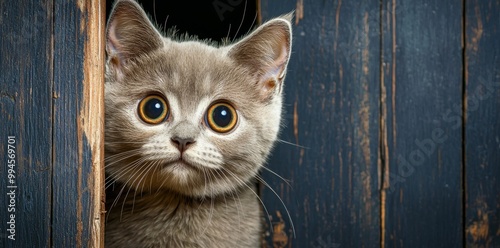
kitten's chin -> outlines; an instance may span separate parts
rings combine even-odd
[[[205,186],[205,173],[207,173],[207,167],[191,161],[187,159],[181,157],[177,159],[172,161],[163,161],[160,168],[159,172],[160,180],[165,180],[169,182],[164,185],[168,188],[172,187],[177,190],[184,191],[188,189],[192,190],[201,186]]]
[[[186,171],[194,171],[199,172],[200,168],[182,159],[179,159],[174,161],[166,163],[164,163],[163,162],[161,171],[164,172],[169,172],[169,173],[181,171],[181,172]]]
[[[169,180],[176,185],[183,187],[189,187],[193,183],[193,179],[199,177],[199,175],[203,173],[201,170],[192,164],[182,159],[178,159],[178,160],[167,162],[161,165],[160,173],[160,177],[165,178],[169,178]]]

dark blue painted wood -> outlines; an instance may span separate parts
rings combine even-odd
[[[22,0],[20,1],[0,1],[0,143],[0,247],[49,247],[50,243],[51,200],[51,189],[50,185],[52,152],[51,146],[52,138],[52,49],[51,44],[52,22],[52,1],[36,1]],[[8,136],[15,136],[15,181],[11,184],[8,179]],[[11,221],[10,214],[15,214],[15,241],[7,237],[12,233],[6,229],[11,226],[6,223]],[[6,194],[15,189],[15,212],[9,212],[10,196]],[[18,186],[10,189],[6,186]]]
[[[379,139],[380,55],[380,4],[376,1],[281,1],[261,0],[261,13],[264,21],[296,9],[293,30],[294,39],[291,59],[285,84],[285,103],[284,128],[279,136],[282,140],[307,147],[303,148],[283,143],[278,144],[267,167],[290,181],[290,186],[264,169],[262,176],[284,201],[295,225],[296,238],[292,237],[291,222],[277,197],[266,187],[262,187],[262,197],[272,219],[274,233],[268,232],[265,246],[276,247],[376,247],[380,241],[380,212],[378,168]]]
[[[500,1],[486,1],[472,0],[466,2],[466,65],[465,69],[466,81],[466,90],[465,147],[466,187],[466,241],[468,247],[500,247],[500,112],[500,48],[499,44],[500,32]]]
[[[55,3],[54,9],[56,14],[54,18],[54,75],[54,114],[53,173],[52,184],[53,188],[52,227],[52,245],[56,247],[87,247],[90,242],[91,210],[91,194],[94,189],[89,183],[92,179],[92,168],[90,148],[83,132],[83,120],[82,111],[88,106],[84,106],[83,86],[84,82],[84,49],[86,38],[88,13],[85,12],[90,2],[80,3],[80,5],[75,1],[61,1]],[[96,54],[87,56],[100,56]]]
[[[462,3],[458,1],[436,1],[384,0],[382,5],[383,43],[383,95],[382,108],[384,113],[383,120],[386,126],[382,146],[384,166],[386,170],[385,201],[383,225],[384,247],[459,247],[463,246],[462,199],[462,128],[461,124],[463,79],[462,74]]]

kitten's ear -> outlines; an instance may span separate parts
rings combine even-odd
[[[118,0],[114,6],[107,24],[106,41],[106,50],[112,64],[118,69],[127,63],[127,61],[134,58],[152,51],[162,46],[163,42],[161,36],[151,22],[139,4],[132,0]]]
[[[278,18],[271,20],[262,25],[246,37],[231,47],[229,51],[229,56],[236,60],[237,62],[246,67],[257,77],[257,85],[260,91],[259,93],[263,100],[269,99],[273,94],[280,93],[282,85],[286,72],[286,68],[290,57],[292,38],[292,29],[291,25],[292,13]]]

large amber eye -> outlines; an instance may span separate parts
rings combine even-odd
[[[168,106],[166,100],[162,97],[158,95],[150,95],[141,100],[138,107],[138,113],[140,118],[145,122],[149,124],[158,124],[165,120],[168,116],[169,112]]]
[[[209,127],[213,130],[220,133],[226,133],[232,130],[236,126],[237,122],[237,115],[236,111],[233,106],[228,103],[224,102],[219,102],[210,106],[206,114],[206,121]]]

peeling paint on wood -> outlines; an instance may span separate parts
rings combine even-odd
[[[273,236],[272,234],[273,247],[279,248],[290,247],[291,247],[291,244],[289,244],[289,240],[288,236],[286,232],[286,225],[283,219],[280,211],[276,211],[276,215],[278,219],[278,221],[273,223]]]
[[[491,243],[491,238],[489,232],[489,218],[488,214],[484,211],[488,211],[488,207],[485,202],[481,202],[478,204],[483,206],[477,209],[477,216],[473,219],[475,219],[467,228],[467,234],[471,236],[472,237],[472,241],[477,244],[479,242],[484,241],[488,244],[489,243]]]
[[[297,0],[295,12],[295,25],[298,25],[300,21],[300,20],[304,18],[304,5],[303,0]]]
[[[264,20],[296,8],[296,18],[294,28],[294,45],[285,87],[285,113],[290,113],[284,120],[286,128],[282,130],[280,138],[286,141],[292,141],[308,149],[278,144],[267,166],[285,178],[289,178],[292,185],[288,194],[278,193],[293,216],[297,238],[288,237],[295,247],[346,247],[367,247],[380,242],[380,216],[378,164],[379,107],[380,85],[376,83],[380,79],[378,67],[380,60],[379,19],[378,15],[380,6],[378,2],[328,1],[320,2],[296,0],[278,2],[265,0],[261,3]],[[262,197],[270,212],[284,211],[280,201],[270,192],[263,188]],[[268,176],[263,171],[263,176],[273,189],[288,187]],[[268,239],[267,246],[273,247],[273,239]],[[289,219],[283,218],[284,224],[290,226]]]
[[[52,43],[53,1],[35,1],[21,0],[19,1],[0,1],[0,33],[2,37],[0,43],[0,190],[0,201],[2,205],[0,209],[0,247],[51,247],[51,239],[51,176],[53,128],[52,123],[53,50]],[[7,162],[8,136],[15,136],[14,150],[16,155],[14,171],[15,181],[10,183],[7,176],[8,172]],[[6,223],[11,221],[10,214],[15,214],[15,233],[14,240],[7,238],[11,233],[6,229],[11,226]],[[15,212],[9,210],[10,198],[7,193],[14,189],[8,189],[7,185],[15,187]]]
[[[471,32],[467,36],[470,40],[467,44],[469,54],[471,52],[478,52],[479,46],[479,41],[480,41],[483,34],[483,24],[481,14],[480,6],[479,4],[475,4],[474,9],[474,16],[476,21],[476,25],[474,26],[469,26]],[[468,9],[468,11],[472,11],[472,9]]]
[[[80,111],[83,130],[83,134],[89,142],[91,153],[92,171],[85,180],[89,181],[92,188],[91,203],[90,209],[91,222],[90,226],[91,238],[88,242],[88,246],[93,247],[104,247],[104,210],[103,206],[105,197],[104,192],[104,151],[103,147],[104,141],[104,69],[105,54],[104,52],[105,10],[105,1],[98,1],[96,2],[87,2],[84,12],[89,17],[83,21],[87,25],[86,33],[87,38],[84,50],[85,55],[84,60],[83,107]]]
[[[465,81],[463,117],[464,135],[465,133],[464,156],[465,210],[466,243],[467,247],[500,247],[500,183],[499,179],[500,171],[499,163],[500,159],[500,117],[499,113],[500,105],[500,47],[498,43],[500,35],[500,1],[488,1],[473,0],[465,2],[465,62]]]
[[[54,79],[54,95],[58,96],[54,102],[54,122],[55,138],[53,147],[54,153],[53,176],[52,184],[54,188],[53,201],[58,204],[53,204],[52,211],[54,217],[52,229],[52,245],[64,247],[100,247],[103,243],[102,201],[103,197],[102,187],[103,177],[102,163],[103,157],[103,96],[104,50],[104,2],[76,0],[69,2],[56,2],[54,8],[57,14],[54,21],[54,62],[55,66]]]

